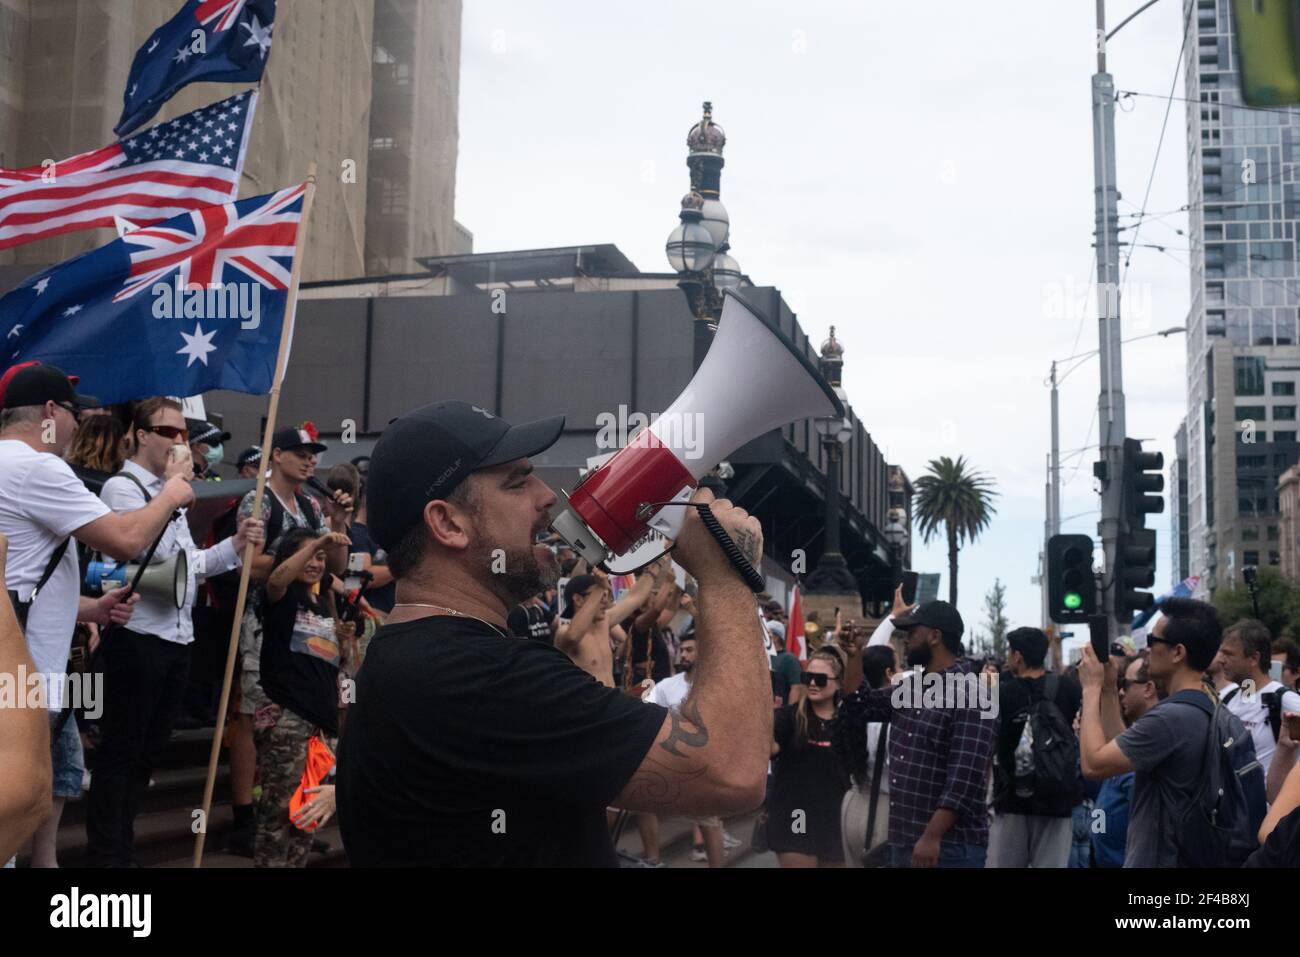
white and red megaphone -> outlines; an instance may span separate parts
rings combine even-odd
[[[568,507],[552,522],[552,529],[593,566],[604,564],[612,573],[621,574],[640,568],[661,554],[678,534],[685,517],[685,507],[664,507],[664,503],[685,503],[694,492],[698,479],[739,447],[770,430],[801,419],[845,415],[839,398],[813,364],[778,330],[758,317],[752,307],[732,290],[727,290],[718,329],[707,355],[688,386],[663,414],[599,468],[587,474],[568,497]]]

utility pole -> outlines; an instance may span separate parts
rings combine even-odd
[[[1121,354],[1118,238],[1117,225],[1116,153],[1114,135],[1114,82],[1106,67],[1105,0],[1096,0],[1097,71],[1092,78],[1092,102],[1095,196],[1095,234],[1098,291],[1100,376],[1098,415],[1100,438],[1100,459],[1094,470],[1101,483],[1101,518],[1098,529],[1104,548],[1105,578],[1111,585],[1103,589],[1101,608],[1114,625],[1112,634],[1122,633],[1123,625],[1117,612],[1114,576],[1122,497],[1121,464],[1126,433]]]
[[[1049,465],[1048,538],[1060,533],[1060,464],[1059,441],[1059,398],[1057,376],[1057,364],[1053,360],[1051,368],[1051,396],[1050,400],[1051,422],[1051,444]]]

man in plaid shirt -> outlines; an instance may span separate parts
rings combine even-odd
[[[964,624],[957,610],[947,602],[932,601],[893,619],[894,629],[906,633],[907,667],[924,669],[925,681],[919,672],[910,671],[901,684],[877,689],[863,688],[848,697],[840,711],[843,721],[889,721],[888,738],[890,813],[889,837],[891,866],[984,868],[988,842],[987,783],[997,726],[996,715],[983,712],[973,691],[977,678],[961,655]],[[941,698],[922,686],[942,680],[945,690]],[[957,695],[951,690],[959,683],[968,693]]]

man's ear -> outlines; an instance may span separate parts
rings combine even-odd
[[[426,504],[422,515],[422,519],[433,540],[444,547],[456,550],[467,548],[470,540],[471,525],[467,514],[452,504],[442,499],[436,499]]]

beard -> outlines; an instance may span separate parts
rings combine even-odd
[[[908,648],[906,656],[906,663],[909,668],[917,666],[926,667],[930,664],[933,654],[931,647],[927,644],[914,649]]]
[[[475,562],[479,567],[488,570],[490,588],[510,604],[521,604],[555,586],[558,580],[558,566],[549,549],[544,546],[529,546],[522,548],[504,549],[484,543],[476,549]]]

